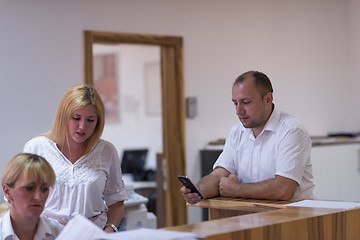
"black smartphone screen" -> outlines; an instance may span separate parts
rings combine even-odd
[[[202,199],[204,199],[203,195],[202,195],[198,189],[193,183],[187,176],[181,176],[179,175],[177,176],[180,181],[185,187],[190,189],[192,193],[193,192],[194,192],[198,194],[201,198]]]

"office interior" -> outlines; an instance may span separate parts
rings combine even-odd
[[[120,0],[99,1],[95,0],[61,1],[32,0],[23,1],[0,0],[0,76],[1,82],[0,107],[2,111],[0,129],[1,134],[0,143],[2,158],[0,162],[1,169],[12,156],[21,151],[28,140],[50,129],[58,102],[65,91],[72,86],[84,82],[83,30],[174,36],[183,37],[184,97],[196,97],[196,116],[185,119],[185,148],[186,174],[197,182],[201,176],[201,152],[210,141],[227,137],[232,125],[238,123],[231,100],[231,86],[234,79],[243,72],[250,70],[258,70],[267,74],[272,81],[274,89],[274,102],[282,110],[298,118],[307,128],[311,136],[326,136],[330,133],[344,132],[351,133],[360,132],[360,106],[358,99],[360,84],[360,0],[294,0],[290,1],[278,0],[213,0],[182,1],[168,0]],[[155,122],[153,128],[148,120],[144,123],[146,95],[144,88],[136,89],[132,99],[124,92],[120,93],[121,104],[133,104],[127,113],[132,115],[132,124],[144,125],[156,131],[140,134],[121,126],[127,106],[123,105],[118,126],[113,123],[107,124],[112,131],[104,132],[104,138],[114,143],[121,155],[125,148],[144,148],[148,144],[144,139],[157,139],[160,143],[150,149],[150,156],[161,150],[161,126]],[[187,223],[202,221],[202,213],[200,208],[187,208]],[[156,167],[154,156],[147,161],[147,167]]]

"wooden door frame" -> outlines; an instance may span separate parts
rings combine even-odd
[[[161,56],[161,73],[162,111],[163,141],[163,156],[166,168],[165,201],[165,226],[172,226],[186,224],[187,219],[185,202],[179,192],[180,184],[177,179],[177,175],[185,175],[185,132],[184,128],[185,116],[185,108],[183,78],[183,42],[181,37],[121,33],[90,31],[83,31],[84,51],[84,79],[85,84],[93,85],[93,43],[112,44],[124,43],[127,44],[140,44],[160,46]]]

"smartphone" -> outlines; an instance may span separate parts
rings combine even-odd
[[[185,187],[190,189],[192,193],[193,192],[194,192],[198,194],[201,198],[202,199],[204,199],[203,195],[202,195],[198,189],[193,183],[187,176],[181,176],[179,175],[177,176],[180,181]]]

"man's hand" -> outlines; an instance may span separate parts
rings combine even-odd
[[[241,183],[241,182],[238,178],[238,176],[234,174],[231,174],[227,177],[223,177],[220,179],[219,188],[220,195],[226,197],[237,197],[236,193],[237,195],[238,188]]]
[[[200,183],[194,183],[201,193],[206,199],[214,197],[219,196],[219,183],[221,178],[229,176],[230,174],[227,170],[221,167],[217,167],[217,168],[213,170],[210,174],[203,177],[199,182]],[[180,192],[183,196],[186,202],[187,202],[191,204],[195,204],[201,201],[201,197],[196,193],[191,193],[191,190],[184,187],[182,187],[181,189],[180,187]]]
[[[185,187],[181,187],[180,190],[180,192],[183,196],[186,202],[190,203],[191,204],[195,204],[201,201],[201,197],[196,193],[191,193],[191,190]],[[200,190],[198,184],[194,183],[196,187]]]
[[[264,199],[283,200],[287,200],[291,199],[295,192],[297,186],[297,182],[291,179],[277,175],[273,178],[268,179],[260,182],[252,183],[243,183],[239,181],[236,175],[231,174],[227,177],[223,177],[220,179],[219,188],[220,195],[226,197],[239,197],[243,198]]]

